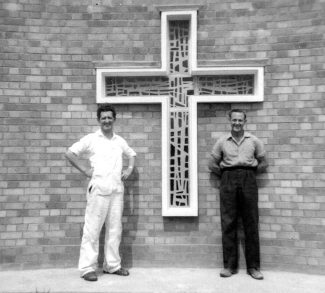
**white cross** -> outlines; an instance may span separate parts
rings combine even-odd
[[[198,216],[198,191],[197,168],[197,103],[222,103],[245,102],[259,102],[263,101],[263,66],[232,66],[197,67],[197,8],[193,7],[187,6],[191,10],[183,10],[169,11],[170,7],[161,7],[161,68],[155,68],[134,67],[124,68],[97,68],[96,73],[96,103],[103,103],[134,104],[161,104],[162,110],[162,216]],[[170,105],[170,95],[107,96],[105,86],[105,77],[144,77],[160,76],[171,77],[168,61],[170,56],[168,43],[169,33],[169,22],[173,20],[188,20],[190,25],[189,44],[188,53],[189,53],[188,64],[188,76],[202,76],[244,74],[249,74],[254,76],[254,90],[252,94],[240,95],[187,95],[188,103],[189,123],[188,127],[189,131],[189,181],[190,185],[189,204],[186,206],[170,206],[170,188],[169,173],[170,175],[169,156],[170,147],[169,134],[169,122],[171,110]]]

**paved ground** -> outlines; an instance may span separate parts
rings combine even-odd
[[[325,275],[314,275],[272,271],[263,271],[265,279],[262,281],[255,280],[248,276],[243,269],[238,274],[226,279],[219,277],[219,269],[159,268],[134,268],[130,269],[130,276],[126,277],[122,277],[114,275],[104,275],[100,273],[98,282],[87,282],[80,278],[78,272],[74,269],[51,269],[16,271],[0,271],[0,292],[3,293],[28,293],[56,293],[60,292],[71,293],[99,292],[120,293],[124,293],[128,292],[135,293],[222,293],[325,293]]]

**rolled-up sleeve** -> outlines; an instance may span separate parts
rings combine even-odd
[[[82,138],[78,141],[73,144],[69,149],[71,152],[78,156],[84,153],[86,153],[88,152],[89,140],[89,135],[86,136]]]
[[[266,153],[263,142],[257,138],[255,140],[255,156],[257,159],[265,157]]]
[[[221,161],[222,157],[222,139],[218,139],[214,146],[213,146],[212,150],[211,155],[217,162]]]
[[[127,157],[131,158],[129,157],[134,157],[136,156],[136,152],[130,147],[124,139],[122,139],[122,143],[123,155],[124,153]]]

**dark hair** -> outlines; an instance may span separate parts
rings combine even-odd
[[[111,111],[113,114],[114,121],[116,118],[116,111],[114,107],[110,104],[100,104],[98,105],[97,114],[97,119],[100,120],[101,113],[103,112],[107,112]]]
[[[242,113],[244,115],[244,119],[246,119],[246,112],[240,109],[232,109],[228,114],[229,118],[231,118],[233,112],[234,113]]]

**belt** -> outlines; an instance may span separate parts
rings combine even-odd
[[[221,172],[229,171],[240,170],[249,170],[256,171],[257,169],[257,167],[243,166],[234,166],[232,167],[226,167],[221,169]]]

